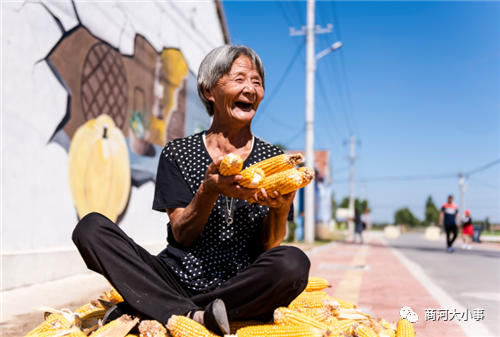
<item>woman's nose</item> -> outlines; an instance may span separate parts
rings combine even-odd
[[[248,82],[247,82],[243,90],[243,93],[246,94],[254,94],[255,92],[255,88],[254,84],[250,81]]]

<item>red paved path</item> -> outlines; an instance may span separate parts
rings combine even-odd
[[[457,323],[448,321],[425,321],[425,309],[429,308],[440,309],[439,304],[398,259],[379,239],[374,238],[365,246],[368,246],[366,262],[370,269],[363,272],[361,286],[359,290],[359,300],[358,307],[367,310],[372,317],[382,317],[390,322],[398,320],[400,307],[409,306],[419,315],[419,321],[413,325],[418,337],[448,336],[461,337],[466,336]],[[333,287],[327,291],[330,295],[334,294],[336,288],[348,270],[323,269],[327,266],[331,268],[334,263],[338,269],[350,265],[361,246],[343,243],[325,249],[309,255],[312,263],[311,268],[311,276],[319,276],[327,279]]]

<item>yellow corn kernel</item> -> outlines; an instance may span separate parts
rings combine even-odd
[[[305,315],[321,322],[323,322],[330,318],[333,315],[331,311],[326,308],[296,308],[294,310]]]
[[[287,308],[282,307],[276,309],[273,316],[274,318],[274,323],[278,325],[289,325],[306,324],[319,329],[324,330],[328,330],[328,325],[327,325],[304,314]]]
[[[93,309],[95,310],[88,311],[79,317],[83,320],[94,319],[103,319],[107,311],[106,309]]]
[[[238,181],[238,184],[246,188],[258,188],[261,182],[263,182],[265,175],[264,171],[262,169],[254,167],[250,167],[246,169],[240,172],[241,173],[238,174],[243,176],[242,180]]]
[[[352,326],[353,328],[354,336],[357,337],[379,337],[378,335],[373,329],[368,326],[361,324],[357,323]]]
[[[334,301],[324,297],[317,295],[319,296],[300,296],[293,300],[288,307],[289,309],[304,308],[323,308],[325,307],[332,311],[333,315],[336,308],[338,311],[338,304]]]
[[[84,305],[75,310],[75,312],[74,313],[82,315],[90,311],[98,309],[102,309],[102,305],[97,301],[91,301],[91,302]]]
[[[220,174],[224,176],[233,176],[239,173],[241,170],[243,166],[243,161],[242,159],[239,155],[231,153],[225,156],[220,164],[219,169]]]
[[[69,329],[71,325],[71,324],[63,315],[59,314],[50,314],[45,321],[35,328],[29,332],[26,336],[30,336],[45,332],[45,331],[57,329]]]
[[[152,320],[143,320],[139,325],[139,327],[140,337],[166,337],[167,335],[167,331],[165,327],[160,323],[158,321]]]
[[[264,325],[264,323],[259,321],[251,320],[248,320],[244,321],[231,321],[229,322],[230,328],[230,334],[236,334],[237,331],[242,328],[250,326],[260,325]]]
[[[168,321],[167,328],[172,336],[175,337],[216,337],[218,336],[207,329],[202,325],[189,318],[182,316],[173,315]]]
[[[257,193],[259,199],[264,200],[261,193],[260,188],[264,188],[267,194],[271,198],[275,198],[274,191],[278,191],[281,195],[285,195],[294,191],[298,189],[302,185],[303,181],[301,173],[295,169],[290,169],[285,171],[281,172],[268,176],[263,180],[259,186],[259,190]],[[249,198],[252,200],[254,198]]]
[[[263,337],[261,336],[270,337],[320,337],[329,336],[329,331],[321,330],[305,324],[301,324],[299,325],[262,325],[246,327],[241,329],[237,333],[237,337]]]
[[[309,277],[308,283],[304,291],[309,292],[322,290],[326,288],[330,288],[332,287],[326,279],[319,277]]]
[[[337,317],[333,316],[331,316],[329,317],[323,321],[323,322],[329,326],[331,326],[335,324],[339,321]]]
[[[406,319],[400,319],[398,322],[396,336],[399,337],[414,337],[415,335],[413,324]]]
[[[293,168],[300,163],[303,159],[302,155],[300,154],[291,155],[287,154],[283,154],[261,161],[251,166],[254,167],[258,167],[262,169],[267,176],[274,174]]]
[[[105,325],[96,330],[92,335],[92,337],[96,337],[108,330],[117,326],[122,325],[128,323],[132,321],[131,317],[128,315],[122,315],[120,318],[116,319]]]

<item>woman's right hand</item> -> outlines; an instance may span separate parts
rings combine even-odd
[[[220,157],[215,160],[208,166],[204,179],[200,188],[203,194],[212,195],[217,195],[222,194],[230,198],[242,199],[244,200],[253,196],[257,191],[257,189],[252,189],[244,188],[236,183],[244,178],[240,175],[230,176],[223,176],[219,174],[218,168],[223,158],[224,157]]]

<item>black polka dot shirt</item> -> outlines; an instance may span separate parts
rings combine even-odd
[[[202,232],[191,248],[185,248],[176,242],[170,226],[167,226],[167,249],[159,255],[174,272],[180,282],[185,283],[188,289],[201,292],[210,291],[237,274],[254,262],[263,251],[259,240],[257,228],[269,211],[268,207],[255,204],[251,204],[244,200],[232,199],[231,215],[234,220],[233,224],[228,225],[228,210],[231,205],[231,199],[221,194],[217,200]],[[188,137],[171,141],[166,145],[161,154],[158,168],[153,209],[164,212],[166,208],[187,207],[197,192],[207,169],[212,160],[203,141],[202,132]],[[263,160],[283,153],[280,149],[255,137],[253,147],[250,154],[244,163],[244,168]]]

